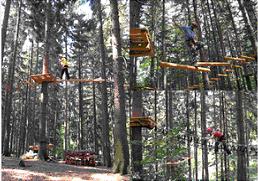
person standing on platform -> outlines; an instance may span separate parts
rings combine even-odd
[[[68,64],[69,64],[67,60],[64,55],[59,55],[59,62],[62,67],[61,72],[60,78],[62,79],[64,72],[66,76],[66,78],[68,81],[70,78],[68,71]]]

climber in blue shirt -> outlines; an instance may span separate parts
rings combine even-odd
[[[185,39],[187,46],[189,46],[194,56],[195,55],[196,57],[196,51],[200,50],[203,46],[200,42],[196,41],[196,33],[193,31],[198,28],[198,24],[196,22],[192,22],[190,26],[181,26],[176,23],[175,20],[173,20],[175,25],[181,29],[184,33],[185,37]]]

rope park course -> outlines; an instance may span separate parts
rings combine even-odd
[[[219,74],[215,75],[218,77],[213,77],[210,81],[214,81],[214,78],[218,78],[216,81],[220,80],[219,76],[220,77],[227,77],[231,76],[231,74],[239,68],[243,68],[242,65],[245,64],[249,63],[253,61],[256,61],[255,55],[249,55],[251,56],[244,55],[242,55],[238,57],[224,57],[224,61],[201,61],[197,62],[193,65],[185,65],[162,61],[159,62],[159,66],[162,68],[170,68],[182,70],[187,71],[201,72],[210,73],[211,71],[210,67],[223,67],[223,71]],[[130,31],[130,44],[129,53],[130,57],[142,57],[146,56],[153,57],[155,56],[154,46],[152,41],[151,40],[149,31],[145,28],[132,28]],[[194,89],[198,87],[196,85]],[[233,79],[236,80],[238,79]]]
[[[256,60],[253,55],[250,56],[242,55],[239,57],[224,57],[224,61],[205,61],[207,62],[202,61],[198,62],[194,65],[185,65],[162,61],[159,62],[159,66],[162,68],[172,68],[186,71],[203,72],[209,73],[211,71],[210,67],[228,67],[230,68],[225,68],[223,72],[217,75],[217,77],[213,77],[209,79],[210,83],[215,83],[213,82],[221,80],[219,77],[228,77],[238,68],[243,68],[242,65]],[[142,57],[146,56],[153,57],[155,56],[154,46],[151,40],[149,31],[145,28],[132,28],[130,31],[130,44],[129,53],[130,57]],[[53,75],[49,73],[45,74],[30,75],[33,81],[29,80],[22,81],[32,87],[36,87],[33,82],[41,84],[44,82],[53,83],[60,83],[64,82],[77,83],[81,82],[84,83],[101,83],[106,81],[100,78],[96,79],[70,79],[68,80],[58,79]],[[192,90],[196,89],[203,88],[203,85],[192,85],[187,88],[187,90]]]

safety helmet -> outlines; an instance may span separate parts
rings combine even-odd
[[[207,127],[207,132],[210,133],[214,130],[210,127],[208,129]]]

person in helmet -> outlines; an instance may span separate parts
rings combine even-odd
[[[211,137],[213,130],[213,128],[212,127],[208,127],[207,130],[207,135],[208,133]]]
[[[174,25],[178,27],[184,32],[185,40],[187,45],[190,49],[193,55],[195,56],[197,55],[196,51],[200,50],[203,46],[204,45],[196,40],[196,35],[195,30],[199,29],[198,28],[198,24],[196,22],[192,22],[191,25],[187,26],[180,26],[174,19],[173,22],[174,20]]]
[[[231,152],[228,148],[226,144],[226,139],[224,135],[220,130],[221,129],[218,129],[215,131],[214,132],[212,128],[207,128],[207,133],[211,134],[211,136],[212,134],[216,142],[215,143],[215,153],[217,153],[219,148],[219,144],[221,143],[223,144],[223,148],[226,152],[227,154],[231,154]]]
[[[70,78],[68,71],[68,62],[64,55],[59,55],[59,62],[61,65],[62,66],[60,78],[62,79],[64,72],[66,75],[66,79],[69,80]]]

